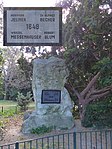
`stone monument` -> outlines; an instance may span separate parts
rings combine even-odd
[[[50,126],[54,127],[59,130],[60,129],[66,129],[64,128],[70,129],[74,124],[74,120],[72,114],[73,103],[72,103],[68,92],[64,86],[66,82],[66,80],[69,74],[67,67],[66,69],[65,61],[62,59],[55,57],[51,57],[48,59],[35,59],[33,63],[33,75],[32,86],[34,98],[36,106],[36,108],[34,112],[32,112],[24,122],[22,126],[22,132],[25,133],[31,133],[29,132],[33,129],[32,128],[42,127],[40,126],[45,125],[46,127],[50,127]]]

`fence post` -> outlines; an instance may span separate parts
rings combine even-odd
[[[2,107],[2,114],[4,110],[3,107],[2,105]]]
[[[73,136],[73,149],[76,149],[76,129],[74,129]]]
[[[109,149],[112,149],[112,130],[110,130],[110,140],[111,148]]]
[[[19,143],[17,141],[15,144],[15,149],[19,149]]]
[[[15,112],[17,115],[17,110],[18,110],[16,105]]]

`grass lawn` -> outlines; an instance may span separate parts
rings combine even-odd
[[[21,110],[20,112],[20,107],[17,106],[17,102],[5,100],[0,100],[0,129],[2,127],[3,128],[7,125],[7,121],[8,122],[10,117],[14,117],[16,113],[16,117],[22,114],[23,116],[23,112]],[[29,104],[29,106],[28,110],[29,110],[33,111],[35,108],[35,102],[33,102]]]
[[[11,109],[16,108],[17,104],[17,102],[15,101],[4,100],[0,100],[0,111],[1,111],[3,107],[3,110],[7,110]],[[33,102],[29,104],[29,109],[34,109],[35,107],[35,103]]]
[[[17,104],[17,102],[6,100],[0,100],[0,106],[16,106]]]

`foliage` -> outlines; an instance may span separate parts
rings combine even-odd
[[[21,111],[26,111],[28,108],[29,103],[32,101],[32,96],[31,92],[27,92],[26,96],[25,94],[24,96],[23,93],[18,92],[17,98],[18,106],[20,107]]]
[[[69,91],[73,100],[77,106],[81,108],[77,109],[81,112],[84,111],[87,106],[89,103],[89,99],[93,100],[90,98],[85,99],[85,96],[89,97],[91,91],[92,92],[93,90],[92,98],[93,96],[95,91],[97,99],[95,98],[96,102],[101,96],[100,100],[103,100],[103,92],[105,96],[110,91],[106,92],[107,87],[112,84],[112,41],[112,9],[111,0],[105,1],[99,1],[92,0],[94,1],[83,0],[79,1],[79,0],[74,1],[72,0],[66,0],[68,1],[61,0],[58,4],[58,6],[62,6],[66,13],[67,12],[65,23],[64,21],[63,26],[63,44],[65,51],[63,54],[64,57],[70,73],[66,87]],[[94,85],[92,87],[90,93],[89,91],[83,96],[85,90],[88,85],[91,86],[90,84],[89,84],[92,77],[93,79],[96,73],[97,75],[97,72],[101,72],[97,82],[95,81]],[[73,96],[77,94],[78,96],[79,98],[78,98],[77,99]],[[81,107],[84,103],[85,101],[85,106],[86,107],[82,108]],[[102,93],[98,97],[97,93]],[[83,102],[81,104],[80,101],[82,100]],[[82,99],[79,97],[84,98]],[[79,101],[79,99],[80,98],[81,100]],[[106,97],[105,100],[107,100]],[[110,89],[111,90],[111,86]]]
[[[112,38],[111,34],[112,32],[111,23],[112,25],[111,12],[109,13],[111,7],[110,2],[111,1],[106,2],[100,1],[94,2],[96,1],[91,1],[91,2],[87,0],[83,1],[78,1],[69,0],[65,1],[61,0],[57,5],[60,6],[60,5],[69,12],[67,16],[66,15],[66,20],[64,24],[63,25],[63,41],[65,50],[64,55],[65,60],[66,58],[66,62],[70,71],[70,77],[69,77],[72,84],[75,84],[79,90],[85,87],[85,86],[90,78],[93,74],[95,72],[91,69],[95,64],[97,62],[101,59],[108,56],[110,58],[112,57],[111,42]],[[108,7],[106,8],[102,8],[106,5],[108,5]]]
[[[112,128],[112,115],[111,117],[112,113],[112,98],[111,96],[106,99],[106,100],[94,102],[88,105],[86,109],[85,116],[84,120],[82,122],[83,126],[88,127],[93,127],[100,128],[105,127]]]
[[[14,89],[15,91],[18,85],[17,83],[21,82],[20,81],[16,81],[18,77],[17,77],[20,73],[19,74],[20,70],[19,72],[17,64],[17,59],[21,56],[21,52],[17,49],[19,48],[13,47],[6,47],[8,48],[4,48],[2,51],[2,54],[4,59],[3,70],[3,74],[4,86],[5,92],[4,99],[10,100],[12,96],[12,100],[14,96],[14,101],[15,99],[14,95],[13,97],[12,94],[12,90]]]
[[[112,84],[112,69],[111,71],[112,65],[112,59],[111,59],[108,57],[104,57],[104,58],[95,63],[95,64],[92,69],[95,71],[97,71],[101,70],[102,74],[99,80],[99,85],[100,87],[104,86],[102,87],[110,85]]]
[[[18,59],[17,63],[18,61],[19,67],[23,72],[26,78],[26,80],[31,81],[33,70],[33,68],[32,63],[28,62],[24,56],[22,53],[22,56]]]
[[[13,47],[10,47],[3,49],[3,55],[5,62],[3,66],[3,72],[4,82],[5,94],[4,99],[11,100],[16,100],[17,94],[17,92],[21,92],[25,93],[31,90],[32,69],[32,65],[24,57],[22,53],[19,48]]]
[[[16,98],[19,90],[17,88],[10,86],[8,86],[7,91],[6,95],[7,93],[7,100],[11,100],[16,101]]]
[[[48,127],[44,125],[41,126],[37,128],[33,128],[31,131],[31,133],[40,135],[41,134],[48,133],[52,131],[53,129],[52,125],[51,127]]]
[[[90,78],[96,71],[94,72],[92,68],[96,63],[104,58],[109,57],[107,58],[112,58],[112,51],[111,47],[112,35],[111,37],[112,32],[111,23],[112,25],[111,13],[108,12],[110,7],[109,2],[109,8],[107,9],[101,9],[101,5],[102,7],[108,3],[108,2],[103,3],[102,1],[97,1],[97,3],[94,1],[91,2],[91,6],[89,5],[88,0],[78,2],[78,1],[74,2],[71,0],[67,2],[63,1],[62,6],[67,6],[63,8],[69,8],[69,13],[67,16],[67,18],[63,28],[64,30],[64,34],[63,38],[64,46],[66,50],[64,54],[64,58],[66,59],[66,62],[70,71],[70,75],[69,79],[71,83],[76,85],[79,90],[80,90],[85,87]]]
[[[4,95],[4,82],[3,79],[4,81],[3,76],[3,67],[4,61],[2,53],[2,49],[0,49],[0,99],[2,99]]]
[[[20,49],[20,51],[24,52],[23,51],[25,52],[23,53],[32,54],[32,56],[37,56],[36,53],[37,52],[35,47],[33,46],[29,47],[31,46],[25,46],[27,47],[22,46]],[[40,49],[40,48],[41,47],[37,48]]]
[[[0,100],[4,98],[5,91],[4,90],[4,81],[2,73],[0,76]]]

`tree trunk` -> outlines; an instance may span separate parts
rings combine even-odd
[[[82,122],[84,119],[85,112],[87,105],[91,102],[97,100],[95,99],[100,99],[100,100],[105,96],[111,93],[109,92],[112,92],[112,85],[105,87],[102,89],[98,89],[100,90],[95,89],[95,84],[100,74],[100,72],[98,72],[92,79],[80,94],[74,87],[69,84],[69,88],[73,91],[74,95],[76,95],[78,99],[78,103],[80,118]]]

